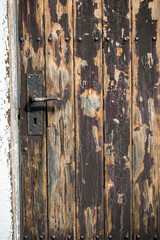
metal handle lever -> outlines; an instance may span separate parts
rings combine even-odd
[[[29,96],[31,97],[30,98],[32,102],[44,102],[54,100],[58,101],[62,101],[62,99],[58,97],[38,97],[34,94]]]

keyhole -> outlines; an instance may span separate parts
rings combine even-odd
[[[36,126],[37,122],[37,118],[34,118],[34,123]]]

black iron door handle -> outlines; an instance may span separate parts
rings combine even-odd
[[[64,101],[60,98],[55,96],[56,97],[52,96],[54,97],[39,97],[35,94],[32,94],[31,96],[30,94],[30,98],[32,102],[44,102],[53,100],[60,101]]]

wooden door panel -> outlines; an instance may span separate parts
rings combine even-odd
[[[46,55],[46,90],[47,96],[57,96],[63,100],[61,101],[55,101],[47,104],[47,143],[48,175],[48,212],[49,236],[56,239],[67,239],[73,239],[75,233],[74,229],[75,217],[75,166],[74,150],[75,146],[74,135],[74,93],[73,70],[73,35],[72,26],[73,22],[72,15],[72,1],[69,0],[65,1],[45,0],[45,21]]]
[[[131,236],[131,188],[132,179],[131,144],[131,72],[130,38],[131,18],[131,0],[126,0],[116,1],[104,0],[104,5],[103,9],[104,13],[103,21],[104,43],[104,128],[105,126],[104,135],[105,173],[105,226],[106,238],[113,239],[129,239]]]
[[[77,194],[77,239],[91,239],[97,237],[103,238],[104,231],[103,222],[104,221],[103,214],[103,114],[103,96],[102,67],[102,9],[101,1],[78,0],[74,2],[74,53],[75,75],[75,91],[76,113],[76,172],[77,176],[76,180]]]
[[[47,188],[46,155],[46,147],[45,114],[43,120],[44,126],[42,135],[32,134],[28,133],[29,128],[28,121],[29,114],[28,103],[29,101],[27,87],[29,74],[35,75],[39,73],[42,77],[43,86],[42,87],[43,95],[45,92],[44,63],[44,44],[43,35],[44,31],[43,24],[43,20],[44,8],[43,3],[40,4],[36,1],[31,0],[27,1],[21,0],[19,3],[19,19],[20,55],[21,90],[21,97],[20,95],[21,105],[20,117],[21,121],[21,168],[22,202],[22,216],[23,226],[22,230],[24,239],[32,239],[47,238]]]
[[[159,71],[160,47],[160,26],[159,17],[160,7],[159,0],[122,0],[118,1],[104,0],[35,0],[19,0],[19,39],[20,79],[20,121],[22,212],[22,239],[53,239],[64,240],[69,239],[80,240],[111,239],[115,240],[130,239],[157,239],[160,230],[159,191],[160,172],[159,167],[160,145],[159,141],[160,127],[159,119],[160,109]],[[32,92],[47,97],[54,97],[58,99],[34,105],[29,96]]]
[[[134,154],[133,165],[133,219],[134,239],[139,237],[143,239],[155,239],[158,234],[159,204],[159,151],[159,129],[160,131],[159,118],[159,64],[160,51],[159,44],[160,33],[159,22],[159,16],[160,8],[159,1],[148,1],[136,1],[133,5],[133,31],[132,46],[133,63],[132,61],[133,69],[133,152]]]

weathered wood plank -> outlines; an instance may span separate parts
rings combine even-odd
[[[64,100],[60,102],[56,101],[49,103],[47,108],[48,116],[47,145],[48,167],[48,207],[49,229],[49,236],[56,239],[74,239],[75,229],[75,176],[74,139],[74,94],[73,71],[73,33],[72,26],[73,22],[72,15],[72,0],[45,0],[45,26],[46,48],[46,88],[47,96],[58,96]]]
[[[103,204],[103,122],[102,118],[103,108],[103,104],[102,65],[102,14],[101,7],[102,9],[101,1],[97,0],[93,1],[85,0],[76,0],[74,3],[74,34],[75,38],[74,43],[75,80],[75,90],[76,112],[76,167],[77,179],[76,177],[77,197],[77,239],[92,239],[98,237],[103,238],[104,231]]]
[[[133,211],[134,215],[133,219],[134,233],[134,239],[139,237],[142,239],[158,239],[156,237],[158,233],[158,213],[159,205],[158,190],[159,180],[158,173],[159,169],[160,145],[159,141],[160,127],[160,113],[159,102],[160,98],[159,83],[159,69],[160,49],[159,45],[160,37],[160,24],[159,19],[160,5],[159,1],[138,0],[133,5],[133,36],[132,43],[133,52],[132,50],[133,60],[133,87],[134,91],[133,98],[133,149],[134,156],[133,173],[133,181],[134,185],[133,198]]]
[[[131,12],[131,0],[122,0],[118,1],[104,0],[103,13],[104,50],[104,124],[105,128],[104,143],[105,165],[105,231],[106,239],[129,239],[131,236],[131,180],[132,176],[131,171],[130,141],[131,135],[130,136],[131,128],[130,130],[131,114],[131,73],[130,50],[130,40]]]
[[[44,74],[44,60],[43,37],[43,1],[21,0],[19,3],[19,22],[20,56],[21,90],[21,94],[20,98],[21,102],[21,109],[20,113],[21,125],[21,169],[22,179],[21,177],[22,185],[22,227],[23,237],[27,239],[47,239],[47,202],[46,181],[47,177],[46,168],[46,146],[45,125],[44,128],[44,136],[28,136],[28,121],[27,119],[29,115],[27,106],[28,102],[27,89],[27,74],[36,74],[34,73],[42,74],[43,84],[45,87]]]

